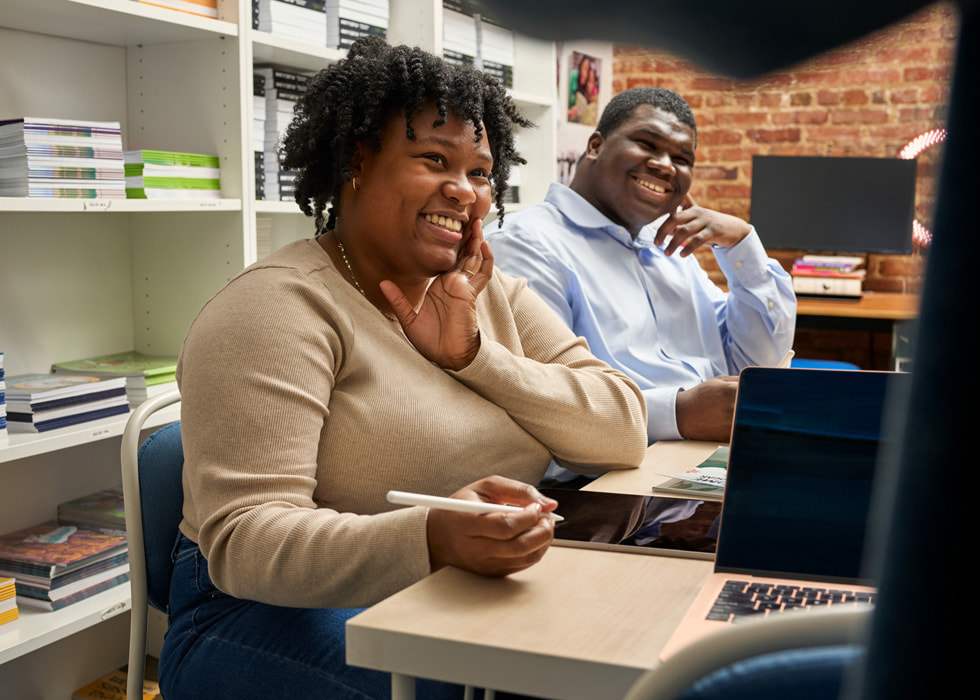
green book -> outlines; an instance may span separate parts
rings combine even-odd
[[[110,376],[143,377],[148,386],[173,381],[177,363],[177,356],[151,356],[135,350],[107,355],[60,362],[52,364],[52,371],[56,373],[82,373],[94,376]]]

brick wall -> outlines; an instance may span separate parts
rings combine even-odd
[[[692,195],[698,203],[750,220],[751,159],[754,154],[893,157],[913,136],[944,125],[958,21],[954,6],[940,2],[891,27],[803,63],[750,81],[739,81],[709,74],[674,56],[646,48],[614,46],[613,94],[634,86],[662,86],[681,93],[693,108],[698,125],[698,158]],[[865,288],[882,291],[919,291],[921,279],[921,249],[910,256],[870,256]],[[928,226],[935,193],[935,176],[942,149],[936,146],[919,157],[916,212],[919,219]],[[799,251],[771,251],[788,269]]]
[[[754,154],[895,157],[901,147],[918,134],[944,125],[959,20],[954,5],[944,2],[929,7],[893,26],[797,65],[743,82],[707,73],[688,62],[655,49],[624,46],[614,46],[613,94],[635,86],[663,86],[682,94],[691,106],[698,124],[698,151],[692,195],[699,204],[740,216],[750,222],[751,160]],[[797,352],[813,356],[850,360],[867,367],[886,364],[891,339],[846,338],[823,334],[819,339],[798,333]],[[868,255],[865,290],[920,292],[923,260],[929,249],[917,247],[911,256]],[[928,227],[934,202],[941,147],[933,147],[917,158],[916,217]],[[709,253],[698,258],[716,281],[724,281]],[[800,251],[771,251],[788,270]],[[868,358],[868,347],[875,348],[873,358]],[[813,347],[830,342],[834,347]]]

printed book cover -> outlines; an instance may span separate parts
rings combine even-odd
[[[9,533],[0,536],[0,575],[15,577],[20,573],[51,578],[126,551],[126,534],[118,531],[100,530],[48,522]]]
[[[75,525],[87,527],[116,529],[121,531],[125,531],[125,514],[123,494],[121,486],[102,490],[58,504],[58,521],[63,525]]]

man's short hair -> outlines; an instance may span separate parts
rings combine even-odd
[[[616,94],[605,108],[599,120],[596,130],[605,138],[628,119],[640,105],[647,104],[674,115],[682,123],[690,126],[694,134],[696,147],[697,131],[694,115],[688,103],[677,93],[665,88],[653,87],[637,87]]]

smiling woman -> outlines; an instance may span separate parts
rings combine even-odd
[[[186,337],[178,370],[182,401],[185,506],[171,595],[171,620],[161,656],[161,687],[169,697],[278,697],[287,686],[291,697],[387,698],[389,681],[383,674],[345,666],[344,622],[362,606],[371,604],[449,564],[493,577],[520,571],[538,562],[552,541],[555,502],[534,489],[553,457],[579,471],[592,473],[637,466],[645,453],[645,405],[634,382],[599,360],[524,283],[496,271],[481,226],[495,199],[499,212],[510,166],[522,161],[514,149],[513,129],[528,126],[496,79],[417,50],[372,38],[356,42],[346,58],[315,75],[283,142],[283,165],[298,171],[297,202],[315,221],[314,237],[288,245],[240,273],[204,307]],[[389,489],[521,506],[512,513],[474,514],[416,507],[397,509],[385,499]],[[434,683],[419,692],[423,698],[462,698],[462,688]]]

